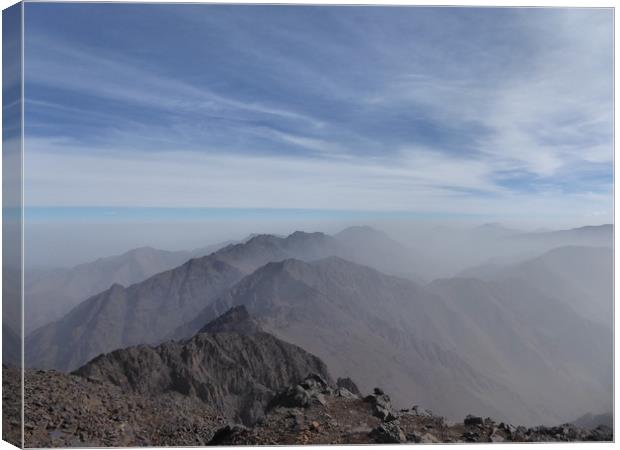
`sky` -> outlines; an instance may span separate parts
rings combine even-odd
[[[238,210],[309,211],[340,215],[352,212],[481,218],[502,221],[542,218],[567,225],[612,222],[613,144],[612,9],[355,7],[26,3],[25,14],[25,200],[35,217],[66,217],[67,211],[133,212],[185,208],[238,214]]]

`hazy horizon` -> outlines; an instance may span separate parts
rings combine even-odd
[[[124,253],[135,248],[148,247],[170,251],[190,251],[228,241],[238,241],[252,234],[264,234],[287,235],[295,231],[335,233],[352,226],[368,226],[385,232],[397,241],[414,243],[422,235],[440,227],[463,231],[487,224],[496,224],[518,232],[562,230],[607,224],[611,222],[588,220],[568,222],[554,220],[499,220],[493,216],[450,217],[446,214],[420,214],[405,212],[386,212],[379,214],[366,211],[349,211],[218,208],[31,208],[26,213],[26,250],[25,267],[30,268],[47,268],[66,267]]]

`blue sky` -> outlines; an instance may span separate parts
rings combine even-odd
[[[612,221],[612,11],[603,9],[506,9],[98,4],[27,3],[25,12],[26,130],[26,201],[30,207],[190,207],[381,211],[498,216],[561,215],[591,222]]]

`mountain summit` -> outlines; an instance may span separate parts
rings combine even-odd
[[[80,376],[112,383],[118,386],[125,392],[152,396],[173,392],[199,399],[208,404],[225,417],[251,424],[261,417],[265,407],[278,391],[301,380],[309,374],[317,374],[326,380],[331,380],[326,366],[320,359],[297,347],[260,330],[256,322],[251,319],[244,307],[238,307],[230,310],[204,327],[197,335],[183,342],[167,342],[155,347],[143,345],[120,350],[101,355],[74,372]]]

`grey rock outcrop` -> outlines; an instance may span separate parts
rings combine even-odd
[[[464,425],[468,426],[483,425],[483,419],[480,417],[475,416],[471,415],[467,415],[465,419],[464,420]]]
[[[336,383],[338,387],[343,388],[344,388],[353,394],[357,395],[357,396],[361,395],[361,393],[358,387],[352,379],[348,377],[343,377],[345,378],[340,377],[342,378],[338,378]]]
[[[398,420],[393,420],[393,421],[380,424],[379,426],[373,429],[370,433],[370,437],[374,439],[378,443],[403,443],[407,441],[407,439],[404,433],[400,427]]]
[[[288,387],[276,395],[268,404],[268,409],[280,407],[294,408],[299,407],[305,408],[310,406],[313,402],[317,402],[321,404],[325,404],[325,395],[332,395],[333,389],[325,378],[318,374],[314,373],[309,375],[302,381],[298,384]]]
[[[390,398],[387,394],[384,393],[382,389],[375,388],[373,394],[366,396],[364,400],[370,404],[372,408],[373,415],[381,419],[382,421],[387,422],[393,421],[397,419],[397,417],[393,409]]]
[[[117,385],[125,392],[152,395],[174,392],[203,401],[227,418],[249,424],[261,417],[268,402],[282,389],[301,380],[305,383],[315,383],[310,388],[315,389],[330,379],[326,366],[321,360],[298,347],[280,340],[260,329],[243,308],[235,308],[206,326],[205,330],[216,330],[215,333],[206,332],[198,334],[189,340],[180,342],[168,342],[155,347],[145,345],[124,349],[101,355],[77,370],[75,374],[92,379],[97,379]],[[311,378],[303,379],[309,374],[318,374]],[[251,327],[243,330],[244,325]]]

